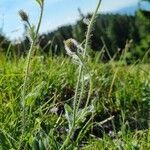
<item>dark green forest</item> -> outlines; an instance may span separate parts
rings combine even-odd
[[[91,56],[97,55],[97,53],[102,52],[103,54],[101,58],[102,61],[107,61],[113,58],[117,61],[126,48],[129,50],[126,53],[126,59],[130,62],[136,61],[140,60],[144,58],[148,62],[150,43],[150,11],[139,8],[134,15],[108,14],[98,14],[97,17],[91,38],[91,46],[88,50],[91,52]],[[77,41],[81,43],[84,41],[87,27],[88,21],[91,17],[91,14],[84,15],[79,8],[80,19],[73,25],[68,25],[60,27],[56,30],[52,32],[43,34],[39,36],[39,46],[41,49],[40,53],[47,55],[59,55],[61,54],[65,55],[65,53],[63,41],[69,38],[73,38],[77,40]],[[0,51],[5,53],[10,52],[9,55],[13,55],[20,56],[25,55],[29,47],[29,39],[24,34],[24,39],[20,43],[14,44],[6,38],[4,34],[0,33]],[[26,31],[26,24],[25,26],[25,33]]]

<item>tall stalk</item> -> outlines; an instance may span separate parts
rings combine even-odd
[[[37,42],[39,31],[40,28],[43,15],[44,7],[44,1],[45,0],[41,1],[40,10],[40,15],[38,23],[36,30],[37,31],[33,31],[34,32],[35,32],[33,37],[33,35],[29,35],[30,39],[30,43],[31,43],[29,51],[27,57],[25,69],[24,78],[22,90],[22,105],[23,109],[22,122],[22,135],[24,134],[26,126],[26,97],[28,86],[29,73],[30,69],[32,55]],[[31,25],[28,19],[26,19],[24,20],[22,15],[21,14],[21,13],[25,13],[23,12],[20,13],[20,15],[22,19],[22,20],[26,22],[31,33],[32,31],[32,30],[33,30]]]
[[[81,99],[82,95],[81,94],[79,98],[78,96],[80,85],[80,81],[84,79],[82,79],[83,75],[83,71],[84,65],[82,62],[79,66],[78,77],[76,86],[74,99],[73,106],[73,121],[71,129],[70,129],[65,141],[64,142],[61,148],[60,149],[62,150],[63,149],[69,144],[71,135],[72,135],[76,126],[77,112],[78,112]],[[101,0],[98,0],[98,3],[95,11],[94,14],[93,14],[88,26],[85,42],[83,56],[82,56],[83,58],[83,62],[85,59],[88,47],[89,42],[91,35],[92,30],[96,16],[97,13],[101,3]],[[85,88],[81,87],[81,91],[82,90]],[[84,86],[84,84],[83,82],[81,86]],[[88,95],[88,100],[87,100],[89,103],[89,97]],[[83,93],[83,91],[80,92]],[[69,53],[71,53],[70,51]],[[87,107],[87,104],[86,105]]]
[[[92,30],[96,16],[100,6],[102,0],[98,0],[98,3],[95,11],[94,14],[93,14],[88,26],[87,32],[86,36],[85,45],[84,51],[83,58],[85,58],[88,47],[89,42],[91,35]]]

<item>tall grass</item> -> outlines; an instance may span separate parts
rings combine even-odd
[[[72,144],[68,145],[73,148],[82,146],[86,148],[105,148],[107,145],[110,150],[113,143],[115,149],[120,143],[124,143],[128,147],[134,147],[135,144],[142,149],[148,148],[148,142],[149,138],[148,125],[149,116],[148,112],[149,100],[149,81],[148,77],[150,73],[149,70],[149,65],[121,66],[117,64],[101,64],[93,62],[89,62],[88,65],[91,66],[94,80],[91,81],[93,85],[91,99],[94,106],[95,116],[92,120],[88,116],[79,123],[77,129],[74,133],[78,134],[77,138],[71,136]],[[59,58],[48,58],[44,60],[38,58],[34,59],[34,63],[32,66],[32,73],[30,76],[30,80],[29,85],[31,89],[26,98],[26,102],[28,109],[27,123],[28,125],[24,134],[23,143],[21,144],[24,149],[31,149],[35,146],[40,147],[40,143],[43,143],[45,148],[49,147],[54,150],[57,146],[59,150],[68,135],[68,122],[63,111],[64,104],[71,106],[73,99],[74,93],[73,91],[76,84],[76,65],[71,64],[69,59],[57,57]],[[19,141],[22,136],[22,110],[20,106],[21,96],[21,88],[23,76],[24,59],[20,59],[17,63],[13,62],[9,62],[5,59],[1,59],[0,68],[2,69],[0,75],[0,134],[1,147],[7,149],[13,148],[17,149],[19,145]],[[111,120],[105,121],[106,120],[113,115],[113,119],[115,126],[115,131],[111,124]],[[87,96],[87,92],[83,94],[82,103]],[[115,78],[115,82],[113,81],[116,70],[118,70]],[[79,130],[82,134],[78,133]],[[83,109],[81,105],[81,110]]]

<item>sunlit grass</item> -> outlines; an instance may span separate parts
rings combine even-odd
[[[85,142],[86,147],[105,147],[106,144],[109,148],[113,144],[117,147],[119,143],[128,140],[125,147],[133,147],[137,142],[137,146],[143,148],[148,148],[148,119],[149,89],[149,65],[120,66],[113,64],[101,64],[93,62],[89,62],[89,65],[93,74],[93,86],[91,100],[94,104],[96,112],[96,116],[90,124],[94,127],[87,129],[84,134],[86,135],[82,140],[74,143],[74,146],[80,146]],[[32,68],[28,90],[28,95],[27,93],[26,98],[28,109],[28,115],[26,120],[28,124],[27,130],[25,132],[23,146],[27,149],[33,146],[35,141],[39,146],[40,140],[47,148],[47,146],[51,147],[53,142],[54,147],[60,147],[67,133],[67,123],[63,112],[62,114],[64,103],[71,104],[73,99],[72,98],[74,94],[74,89],[76,82],[76,77],[77,73],[75,64],[70,63],[70,59],[61,57],[43,59],[42,57],[35,57],[32,64]],[[1,147],[7,149],[12,148],[16,149],[18,146],[18,141],[21,136],[21,121],[22,117],[21,96],[21,86],[23,82],[23,68],[25,60],[20,58],[17,63],[8,61],[3,59],[0,63],[0,105],[0,137]],[[112,128],[110,121],[106,126],[109,125],[107,134],[105,127],[101,127],[97,124],[111,116],[114,116],[115,129]],[[113,86],[111,86],[116,70],[117,72]],[[116,137],[109,137],[110,130]],[[97,132],[95,133],[92,128],[96,128]],[[140,131],[140,140],[137,135]],[[108,96],[111,87],[112,89],[108,98]],[[86,93],[83,94],[86,98]],[[91,145],[93,142],[94,146]],[[83,122],[82,127],[85,122]],[[128,135],[128,139],[126,139]]]

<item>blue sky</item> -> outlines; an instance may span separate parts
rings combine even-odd
[[[79,15],[77,9],[80,7],[83,13],[92,12],[95,8],[97,1],[98,0],[45,0],[45,8],[43,22],[42,20],[42,25],[40,31],[41,33],[53,30],[62,25],[67,24],[74,23],[79,17]],[[38,9],[39,9],[37,5],[34,0],[0,0],[0,28],[3,27],[3,31],[7,37],[11,39],[15,39],[21,37],[23,32],[23,25],[18,15],[18,11],[21,9],[25,10],[29,14],[31,22],[33,22],[35,25],[38,18],[38,13],[39,15]],[[122,8],[131,6],[137,4],[138,0],[118,0],[120,1],[114,0],[102,0],[102,4],[100,10],[101,11],[105,12],[114,11]]]

